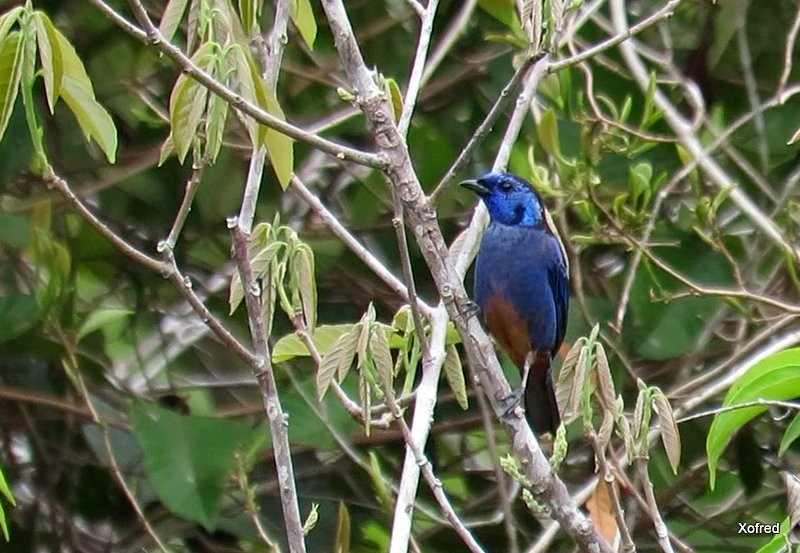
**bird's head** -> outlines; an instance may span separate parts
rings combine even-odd
[[[531,184],[519,177],[509,173],[497,173],[491,172],[476,180],[467,180],[460,183],[464,187],[473,191],[482,199],[486,206],[492,221],[511,226],[540,226],[544,224],[544,214],[542,202],[540,197]]]

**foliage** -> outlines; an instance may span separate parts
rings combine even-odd
[[[566,424],[554,438],[550,464],[574,492],[596,475],[604,484],[576,498],[606,535],[629,530],[639,551],[668,550],[654,526],[697,552],[779,551],[791,534],[781,470],[796,474],[800,449],[798,306],[798,55],[795,1],[514,2],[510,0],[343,2],[379,98],[364,97],[337,51],[346,37],[331,32],[330,1],[180,0],[123,3],[27,1],[0,14],[0,397],[4,446],[0,458],[0,523],[7,550],[124,551],[163,550],[290,550],[285,493],[294,488],[307,551],[386,551],[407,514],[417,549],[434,552],[467,547],[441,503],[440,491],[485,551],[521,551],[539,541],[540,550],[570,550],[567,536],[547,534],[529,509],[547,510],[514,442],[501,431],[511,421],[486,408],[484,367],[467,354],[476,343],[435,310],[458,294],[437,284],[409,213],[386,152],[407,152],[432,209],[424,216],[439,224],[454,260],[471,249],[469,226],[474,199],[450,184],[487,171],[496,162],[531,181],[543,195],[567,248],[571,264],[570,351],[557,360],[559,399]],[[385,123],[409,124],[399,144],[373,132],[360,109],[385,99]],[[410,465],[422,472],[411,510],[397,498]],[[736,534],[742,521],[783,524],[779,536]],[[429,55],[419,67],[419,34],[430,33]],[[616,32],[621,7],[636,35]],[[452,166],[473,138],[478,146],[463,164]],[[405,292],[412,276],[419,302],[413,310]],[[531,81],[536,85],[532,102],[515,101]],[[521,129],[505,139],[513,114],[523,116]],[[536,69],[506,93],[502,90],[533,63]],[[477,132],[495,105],[502,116]],[[519,377],[508,359],[501,360],[513,385]],[[587,456],[597,461],[597,475],[584,467]]]

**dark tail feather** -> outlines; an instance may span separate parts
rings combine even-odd
[[[534,432],[539,435],[549,432],[554,434],[560,423],[560,416],[552,380],[549,356],[538,356],[530,370],[524,392],[524,402],[526,419]]]

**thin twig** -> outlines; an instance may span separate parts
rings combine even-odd
[[[166,249],[173,250],[190,211],[193,201],[201,180],[204,164],[203,160],[197,158],[193,164],[191,174],[185,185],[184,195],[181,204],[173,222],[173,224],[167,237],[157,245],[157,251],[162,252]]]
[[[404,94],[402,111],[398,123],[398,131],[401,136],[406,137],[422,84],[423,76],[435,18],[439,0],[429,0],[423,14],[417,47],[405,95]]]
[[[152,45],[179,65],[182,71],[225,100],[232,106],[248,115],[258,122],[293,138],[304,142],[340,159],[345,159],[355,163],[379,169],[386,164],[380,156],[341,145],[304,130],[271,114],[226,86],[192,61],[183,51],[166,40],[150,19],[140,0],[130,0],[133,11],[146,33],[144,37],[140,33],[132,34],[135,38]],[[107,14],[109,9],[102,0],[89,0]],[[122,25],[120,18],[111,19],[127,32],[130,27]]]
[[[655,495],[653,485],[649,475],[647,457],[638,457],[635,462],[644,492],[656,533],[658,543],[661,549],[665,553],[674,553],[667,528],[661,516]]]
[[[777,93],[778,97],[782,97],[792,70],[793,64],[795,42],[800,31],[800,4],[797,11],[787,38],[784,54],[784,62],[782,71],[777,88]]]

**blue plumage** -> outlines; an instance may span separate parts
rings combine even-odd
[[[474,292],[475,300],[480,308],[483,323],[500,347],[508,354],[524,376],[527,362],[528,373],[522,389],[527,420],[536,433],[553,432],[561,422],[552,384],[551,361],[563,342],[566,327],[568,298],[568,277],[566,257],[561,243],[552,227],[539,195],[528,182],[510,173],[490,173],[477,180],[462,182],[463,186],[477,193],[488,208],[490,223],[484,234],[476,260]]]

